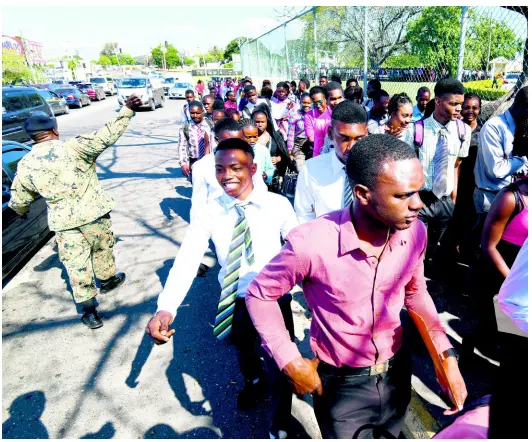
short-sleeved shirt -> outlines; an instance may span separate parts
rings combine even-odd
[[[447,167],[447,187],[444,195],[447,196],[451,194],[454,188],[454,169],[457,158],[464,158],[468,156],[471,137],[471,129],[468,125],[455,121],[451,120],[444,126],[434,119],[433,114],[423,122],[424,127],[423,144],[419,149],[419,158],[422,164],[425,177],[425,183],[423,189],[431,191],[433,182],[434,172],[434,159],[440,135],[440,131],[445,127],[450,133],[448,137],[449,159]],[[404,141],[414,148],[414,123],[411,123],[407,129]],[[461,124],[463,129],[463,142],[460,138],[460,135],[458,131],[458,124]]]

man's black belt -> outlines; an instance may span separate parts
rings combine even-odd
[[[348,367],[350,366],[335,367],[322,361],[320,361],[318,369],[321,373],[329,375],[338,376],[373,376],[384,373],[391,369],[394,364],[395,356],[384,362],[368,367]]]

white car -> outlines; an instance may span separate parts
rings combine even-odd
[[[520,76],[520,73],[507,73],[504,78],[503,84],[501,88],[501,89],[505,90],[509,90],[513,89],[517,82]]]
[[[158,107],[164,107],[164,92],[161,83],[157,81],[157,79],[142,77],[130,77],[119,80],[118,84],[117,95],[119,106],[122,107],[125,103],[128,97],[134,93],[142,100],[142,107],[149,107],[153,112]]]
[[[111,77],[91,77],[90,79],[90,83],[94,83],[100,87],[105,91],[106,95],[110,95],[111,96],[116,94],[117,93],[115,84],[115,80]]]
[[[194,91],[194,87],[190,83],[180,82],[176,82],[169,90],[169,91],[168,95],[170,99],[184,99],[186,90],[190,90]]]

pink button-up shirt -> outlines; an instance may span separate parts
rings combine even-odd
[[[330,108],[314,120],[314,140],[313,157],[320,155],[324,142],[327,132],[328,128],[331,124],[332,112]]]
[[[426,286],[423,261],[427,240],[426,229],[420,220],[415,222],[408,229],[392,233],[379,261],[377,256],[369,256],[363,251],[351,219],[349,207],[326,215],[293,229],[280,253],[261,271],[248,288],[246,304],[254,324],[262,339],[263,346],[281,368],[301,355],[296,345],[291,341],[276,300],[298,283],[302,283],[303,291],[313,316],[310,331],[311,350],[321,360],[333,366],[367,367],[386,361],[395,355],[402,345],[402,334],[400,311],[404,305],[424,318],[437,351],[442,352],[452,347]]]
[[[306,133],[307,138],[315,136],[314,135],[314,120],[318,118],[320,115],[318,109],[314,108],[313,109],[305,114],[304,121],[305,135]]]

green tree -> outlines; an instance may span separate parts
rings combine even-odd
[[[172,68],[181,65],[181,59],[179,56],[178,50],[172,44],[168,44],[167,51],[165,55],[166,63],[168,68]],[[151,52],[152,58],[152,63],[159,67],[163,68],[163,54],[161,50],[161,44],[155,48],[153,48]]]
[[[185,57],[184,64],[187,66],[191,66],[195,64],[195,60],[193,58],[187,57],[186,59]]]
[[[122,53],[123,54],[119,54],[119,60],[121,65],[135,65],[135,61],[131,55],[130,54]]]
[[[70,69],[72,74],[72,78],[74,79],[76,78],[75,73],[75,69],[76,69],[78,64],[77,64],[76,60],[72,59],[69,59],[67,65],[68,69]]]
[[[245,37],[241,37],[233,39],[228,45],[227,45],[223,54],[223,58],[226,63],[232,61],[232,54],[236,54],[240,53],[240,46],[243,42],[247,40],[247,38]]]
[[[96,63],[99,65],[103,66],[107,66],[111,65],[111,61],[109,57],[104,55],[101,55],[97,61]]]
[[[333,55],[337,53],[341,54],[340,60],[343,65],[348,66],[355,62],[360,67],[364,49],[364,20],[365,6],[343,6],[341,7],[316,7],[317,22],[318,50]],[[388,6],[371,8],[368,12],[368,61],[371,68],[380,67],[388,57],[398,54],[407,48],[408,41],[406,37],[407,25],[410,20],[421,12],[421,7]],[[304,23],[304,38],[311,43],[313,39],[313,14],[306,14],[301,19]],[[349,64],[345,62],[346,58],[353,60]]]
[[[26,64],[23,56],[16,55],[12,54],[4,53],[2,55],[2,84],[11,84],[21,79],[25,82],[32,82],[32,75],[30,70]]]
[[[224,53],[218,46],[214,45],[208,52],[206,57],[207,63],[208,62],[207,58],[210,58],[211,62],[216,63],[222,63],[224,60]]]
[[[118,51],[118,43],[114,42],[107,42],[109,43],[105,43],[103,48],[100,52],[100,55],[109,57],[116,54]]]
[[[457,71],[460,39],[461,15],[461,7],[446,7],[430,7],[424,8],[420,16],[409,24],[407,37],[410,41],[412,53],[419,56],[423,65],[439,69],[446,68],[451,75],[455,75]],[[465,57],[465,67],[476,69],[486,69],[488,61],[488,51],[489,39],[491,33],[490,60],[500,55],[511,59],[522,48],[523,41],[518,40],[510,28],[504,23],[490,19],[470,9],[466,38]]]
[[[396,55],[390,57],[383,63],[381,67],[388,69],[389,68],[410,68],[414,67],[421,66],[421,60],[418,55],[414,55],[407,53],[404,53]]]

